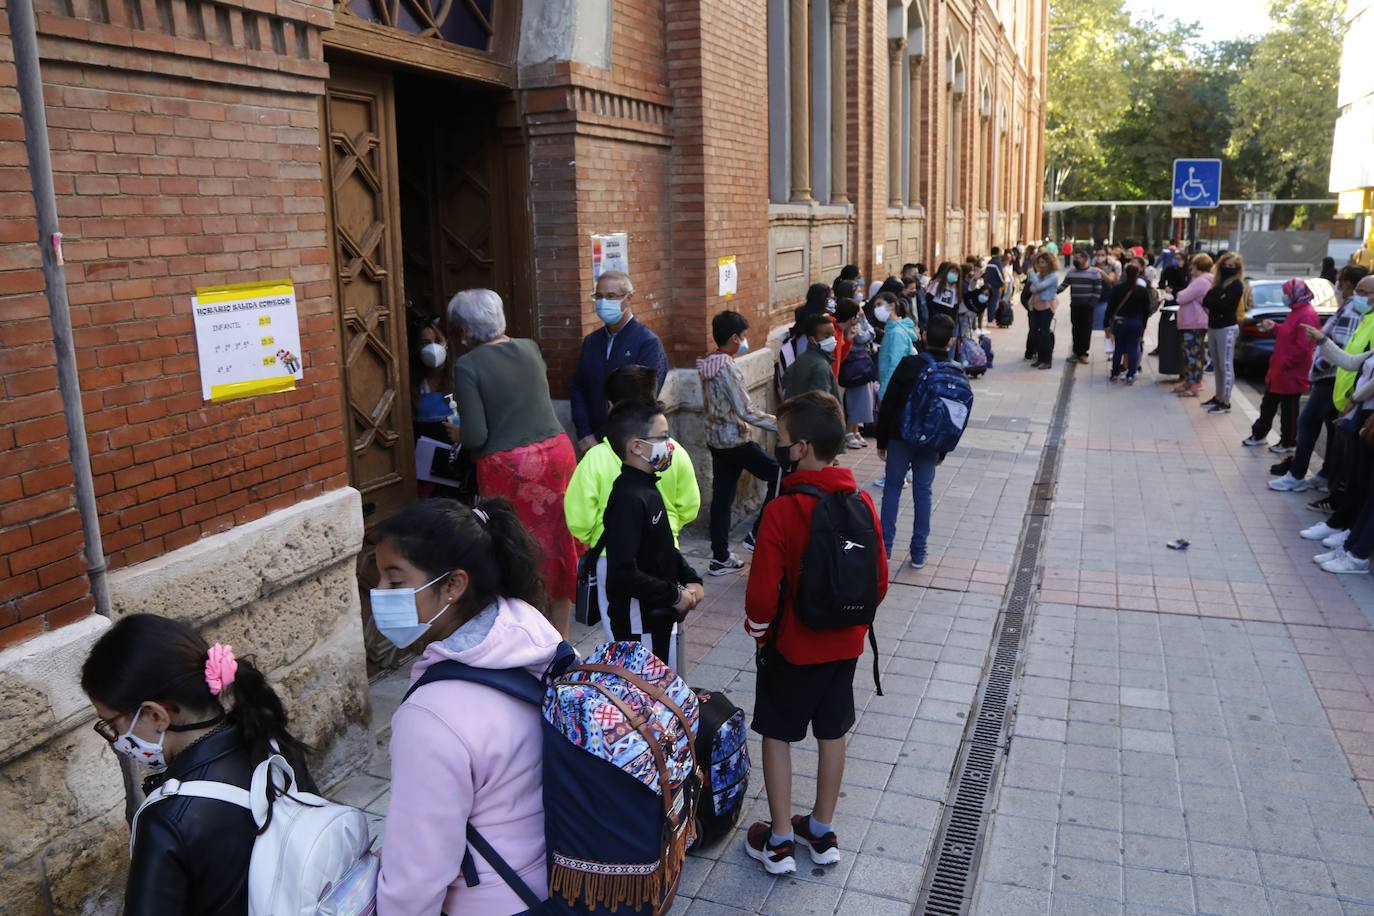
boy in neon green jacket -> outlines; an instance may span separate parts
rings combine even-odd
[[[584,454],[576,467],[565,494],[565,513],[568,529],[578,541],[589,548],[595,547],[603,532],[603,515],[612,487],[622,470],[623,460],[615,454],[607,441],[603,440]],[[657,478],[657,489],[663,498],[675,544],[683,527],[695,520],[700,508],[700,494],[692,463],[682,444],[674,442],[674,462]],[[648,367],[632,365],[615,370],[606,381],[606,394],[611,406],[634,397],[655,401],[656,372]]]

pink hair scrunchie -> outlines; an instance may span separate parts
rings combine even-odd
[[[238,666],[231,645],[215,644],[209,650],[207,661],[205,665],[205,679],[210,691],[214,695],[218,695],[233,683]]]

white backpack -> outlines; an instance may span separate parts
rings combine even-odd
[[[249,790],[221,782],[167,780],[139,806],[131,826],[130,856],[137,833],[138,816],[153,803],[179,795],[213,799],[249,809],[260,832],[253,846],[249,872],[249,916],[314,916],[318,913],[370,913],[374,905],[377,859],[371,852],[366,815],[354,807],[333,803],[317,795],[293,789],[288,795],[286,789],[297,785],[292,767],[283,756],[275,753],[256,767]],[[359,908],[340,909],[323,900],[328,893],[343,890],[349,884],[349,900],[359,900]],[[275,790],[269,799],[269,777]]]

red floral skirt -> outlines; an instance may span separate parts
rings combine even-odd
[[[577,554],[575,542],[566,525],[564,495],[576,466],[576,457],[571,441],[564,433],[543,441],[476,459],[477,489],[482,497],[504,497],[511,502],[517,515],[544,552],[541,567],[546,592],[551,600],[571,600],[575,597]]]

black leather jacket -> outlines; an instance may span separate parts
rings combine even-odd
[[[177,796],[151,804],[139,817],[125,899],[125,916],[244,916],[248,909],[248,871],[256,830],[251,812],[239,806],[211,799]],[[165,772],[144,781],[145,794],[168,779],[218,781],[248,789],[256,765],[236,726],[205,738],[173,759]],[[291,761],[304,790],[316,790],[300,761]]]

